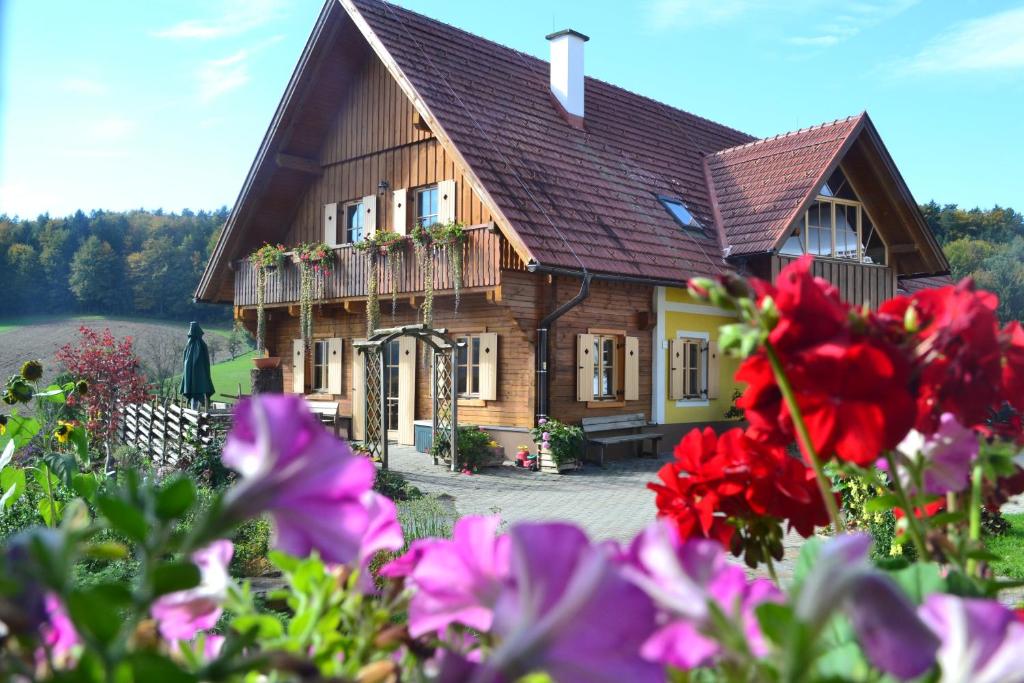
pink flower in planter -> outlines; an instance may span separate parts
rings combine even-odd
[[[540,418],[538,421],[538,426],[542,426],[548,422],[549,421],[545,418]]]
[[[325,562],[347,564],[362,560],[366,543],[380,549],[399,549],[394,532],[397,524],[394,508],[370,496],[375,476],[375,466],[366,458],[354,455],[346,443],[332,436],[310,412],[302,397],[291,395],[265,395],[244,401],[236,408],[235,423],[224,447],[222,461],[240,473],[242,480],[227,496],[227,513],[237,519],[245,519],[267,510],[274,521],[274,547],[301,558],[316,550]],[[387,530],[384,537],[375,534],[382,529]]]
[[[550,442],[546,440],[541,443],[541,447],[546,450],[550,450]]]
[[[942,673],[940,683],[968,681],[975,683],[1024,683],[1024,668],[1021,664],[1021,654],[1024,650],[1024,624],[1016,619],[1014,613],[994,600],[960,598],[952,595],[934,594],[928,596],[918,612],[923,620],[941,640],[937,657]]]
[[[652,598],[662,613],[662,625],[644,644],[642,654],[651,661],[686,669],[711,664],[720,651],[719,643],[706,633],[710,621],[709,604],[714,602],[725,615],[741,625],[751,650],[756,655],[763,655],[768,650],[756,619],[755,608],[763,602],[782,601],[782,595],[769,580],[759,579],[748,582],[742,568],[727,561],[724,549],[716,542],[702,539],[683,542],[673,524],[663,520],[650,525],[637,536],[628,551],[626,575]]]
[[[76,630],[59,598],[54,593],[47,593],[44,600],[47,621],[42,625],[41,634],[43,642],[50,652],[56,664],[62,666],[71,663],[73,649],[79,645],[80,641]],[[37,658],[44,660],[46,655],[44,650],[40,649],[37,653]]]
[[[409,608],[409,632],[414,637],[442,630],[454,623],[482,631],[490,630],[494,614],[494,606],[503,587],[509,577],[509,538],[496,536],[500,520],[494,516],[466,516],[455,524],[451,540],[432,539],[425,543],[415,542],[406,555],[384,566],[380,573],[385,576],[406,576],[407,583],[415,589]]]
[[[543,442],[549,442],[551,437],[550,432],[544,431],[541,436]]]
[[[200,569],[200,582],[198,586],[159,597],[151,607],[151,614],[158,623],[160,633],[166,640],[191,640],[199,631],[212,628],[222,613],[222,604],[227,594],[228,585],[230,581],[227,568],[233,554],[233,544],[226,540],[218,540],[192,554],[190,559]]]

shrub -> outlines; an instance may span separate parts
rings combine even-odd
[[[458,426],[457,444],[458,458],[461,468],[474,471],[480,467],[489,456],[492,442],[491,436],[476,426]],[[443,457],[447,450],[448,438],[446,434],[435,434],[430,454],[436,457]]]
[[[538,426],[531,430],[534,439],[538,446],[549,450],[552,458],[557,465],[579,459],[584,441],[582,429],[578,426],[565,424],[555,419],[540,420]]]

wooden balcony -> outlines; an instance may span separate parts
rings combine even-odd
[[[884,301],[895,296],[896,290],[896,273],[891,267],[833,259],[815,259],[812,266],[812,274],[830,282],[838,288],[841,297],[846,301],[857,306],[867,303],[874,310]],[[777,254],[772,257],[771,278],[775,280],[782,268],[799,258]]]
[[[463,291],[485,290],[500,285],[502,270],[525,270],[522,261],[492,224],[466,228],[466,239],[463,245]],[[318,301],[326,302],[365,299],[370,269],[369,256],[348,244],[334,249],[336,260],[331,274],[325,278]],[[382,299],[390,295],[397,279],[398,295],[423,293],[423,272],[418,263],[412,243],[407,240],[403,247],[400,270],[397,257],[391,257],[387,274],[380,272],[379,293]],[[265,300],[267,306],[295,304],[300,301],[301,271],[296,263],[289,261],[268,276]],[[239,306],[255,306],[257,301],[257,272],[247,258],[234,262],[234,305]],[[454,282],[448,257],[444,252],[434,253],[434,291],[439,295],[452,292]]]

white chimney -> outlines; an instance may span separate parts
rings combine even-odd
[[[568,115],[582,119],[584,115],[584,43],[590,39],[586,36],[569,28],[546,36],[550,44],[550,86],[552,94]]]

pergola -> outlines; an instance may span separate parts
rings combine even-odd
[[[404,336],[411,336],[425,343],[432,351],[432,420],[435,464],[447,457],[452,471],[457,471],[457,391],[455,370],[458,350],[466,342],[457,342],[448,335],[446,329],[431,328],[423,323],[375,330],[367,340],[353,343],[355,351],[364,355],[365,407],[364,444],[372,456],[379,458],[383,469],[388,470],[388,446],[387,431],[384,421],[388,397],[388,387],[384,376],[385,370],[384,353],[389,342]]]

